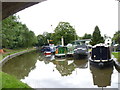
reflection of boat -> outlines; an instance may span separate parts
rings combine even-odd
[[[77,45],[74,50],[74,57],[75,59],[86,58],[88,55],[88,49],[86,45]]]
[[[57,48],[55,54],[56,57],[65,57],[67,53],[67,47],[63,46],[61,46]]]
[[[77,68],[87,68],[88,66],[88,60],[74,60],[74,66]]]
[[[44,60],[46,60],[50,61],[55,60],[55,55],[50,55],[52,56],[48,57],[45,56]]]
[[[110,48],[107,46],[100,44],[102,45],[97,45],[92,48],[91,56],[90,60],[90,64],[95,66],[102,67],[106,67],[113,66],[114,63],[112,58],[111,60],[111,55]]]
[[[94,67],[90,66],[90,68],[93,78],[94,85],[97,85],[99,87],[106,87],[111,85],[111,76],[113,72],[113,67],[105,68],[106,69],[101,69]]]

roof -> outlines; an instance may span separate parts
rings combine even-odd
[[[78,41],[91,41],[91,39],[82,39],[80,40],[75,40]]]
[[[110,47],[108,45],[101,43],[99,44],[97,44],[92,47],[94,48],[103,46],[106,47]]]

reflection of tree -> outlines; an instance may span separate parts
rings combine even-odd
[[[35,52],[30,52],[32,53],[27,53],[16,57],[10,60],[4,65],[2,70],[7,73],[17,77],[18,79],[22,79],[25,75],[26,77],[30,71],[35,68],[35,64],[37,60],[38,56],[39,55]]]
[[[94,85],[97,85],[99,87],[104,87],[112,85],[111,84],[111,76],[113,72],[113,67],[102,69],[97,68],[90,66],[90,69],[93,76]]]
[[[77,68],[87,68],[88,66],[88,60],[87,60],[83,59],[85,60],[74,60],[74,66]]]
[[[62,76],[67,76],[72,74],[72,70],[73,72],[75,69],[75,68],[73,63],[69,64],[68,65],[68,61],[66,60],[62,61],[53,61],[53,62],[56,66],[56,68],[59,72],[61,75]]]

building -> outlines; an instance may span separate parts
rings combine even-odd
[[[112,40],[111,37],[106,37],[105,40],[105,44],[109,46],[113,45],[112,44]]]
[[[77,40],[72,43],[74,45],[80,45],[85,44],[86,45],[90,45],[90,43],[91,39],[80,39],[82,40]]]

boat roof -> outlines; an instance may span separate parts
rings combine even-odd
[[[77,41],[91,41],[91,39],[82,39],[80,40],[74,40]]]
[[[101,43],[99,44],[97,44],[92,47],[93,48],[100,47],[98,46],[102,47],[100,46],[109,47],[108,45]]]

